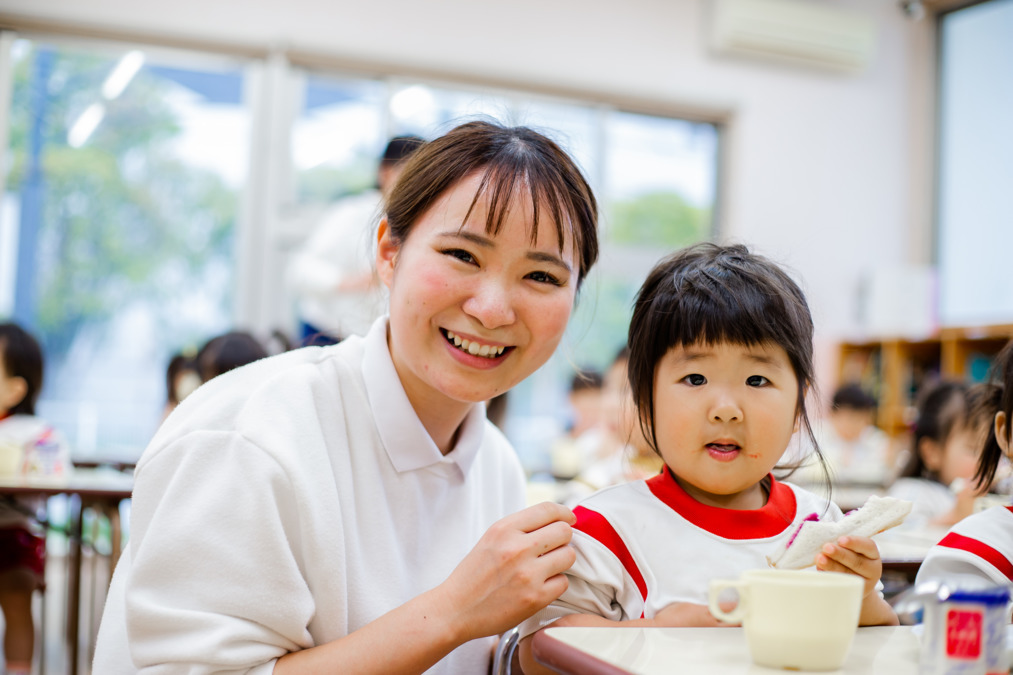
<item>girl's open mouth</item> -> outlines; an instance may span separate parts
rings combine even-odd
[[[705,445],[711,457],[720,461],[729,461],[735,458],[741,450],[740,446],[736,444],[712,443]]]

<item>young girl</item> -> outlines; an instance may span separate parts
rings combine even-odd
[[[597,203],[577,166],[554,142],[532,130],[471,121],[426,144],[412,155],[388,198],[377,236],[376,271],[389,290],[389,316],[379,318],[365,336],[351,336],[334,346],[303,348],[254,362],[218,376],[187,397],[161,427],[136,467],[130,542],[115,572],[100,629],[93,672],[394,673],[398,672],[487,673],[498,636],[560,595],[574,554],[569,548],[571,511],[551,502],[524,509],[525,478],[515,451],[487,418],[483,403],[512,388],[546,362],[562,338],[581,281],[597,257]]]
[[[974,500],[983,493],[973,481],[984,441],[992,424],[993,412],[981,403],[988,395],[989,385],[969,385],[959,382],[942,382],[931,387],[922,397],[913,435],[910,460],[889,490],[887,495],[913,502],[912,510],[902,527],[915,528],[930,526],[948,528],[973,512]]]
[[[806,392],[812,383],[812,321],[802,292],[779,267],[739,246],[699,244],[664,259],[651,271],[636,300],[629,332],[629,379],[644,434],[667,465],[659,476],[601,490],[574,509],[577,519],[572,545],[578,558],[568,573],[569,588],[559,599],[520,626],[526,636],[556,620],[561,625],[717,626],[706,606],[710,579],[738,577],[744,570],[768,567],[766,557],[787,540],[809,513],[836,520],[842,517],[840,510],[802,489],[775,479],[772,473],[800,424],[811,434],[805,407]],[[855,573],[866,580],[860,621],[864,625],[897,624],[896,615],[877,591],[882,567],[875,542],[865,537],[843,537],[825,546],[815,565],[821,570]],[[524,671],[538,672],[527,637],[520,646]]]
[[[18,472],[55,476],[65,473],[69,467],[69,450],[61,435],[35,415],[35,404],[42,387],[43,375],[43,354],[36,340],[15,323],[2,323],[0,327],[0,446],[18,456]],[[7,675],[26,675],[30,672],[34,646],[34,624],[31,611],[32,593],[44,583],[45,539],[37,534],[37,526],[31,516],[42,505],[35,500],[20,500],[15,502],[0,501],[0,602],[6,627],[3,646]]]
[[[938,544],[931,549],[919,569],[916,582],[938,579],[954,586],[974,586],[983,584],[1008,584],[1013,582],[1013,506],[996,506],[967,517],[956,524]],[[975,476],[975,482],[982,486],[991,485],[1002,457],[1013,457],[1013,357],[1013,340],[1004,347],[997,358],[993,371],[1001,377],[1001,386],[992,400],[995,404],[993,426],[984,446]]]

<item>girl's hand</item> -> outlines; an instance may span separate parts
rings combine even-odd
[[[438,614],[450,617],[455,631],[463,641],[501,633],[512,628],[559,597],[567,589],[567,581],[563,573],[571,567],[577,555],[569,545],[572,535],[571,525],[576,521],[571,510],[561,505],[545,502],[524,509],[493,524],[445,582],[434,590],[445,611]]]
[[[720,622],[711,614],[708,606],[691,603],[677,602],[667,606],[656,614],[652,621],[652,625],[667,627],[717,627],[737,625]]]
[[[870,537],[844,536],[838,539],[836,543],[826,543],[816,559],[817,570],[855,574],[865,579],[862,607],[859,625],[897,625],[899,621],[894,611],[875,589],[882,575],[882,563],[876,543]]]

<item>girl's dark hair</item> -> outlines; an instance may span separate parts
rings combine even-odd
[[[832,401],[832,410],[838,410],[845,409],[861,411],[875,410],[877,406],[877,400],[863,389],[860,384],[850,383],[842,386],[835,392]]]
[[[578,286],[598,257],[597,221],[598,215],[597,203],[588,184],[572,159],[552,140],[526,127],[506,127],[487,121],[474,121],[460,125],[441,137],[422,145],[407,161],[385,205],[386,217],[394,241],[405,241],[415,224],[446,191],[476,172],[483,172],[482,181],[471,203],[466,219],[484,193],[489,201],[486,230],[490,235],[498,232],[518,190],[529,190],[533,212],[531,237],[534,242],[542,210],[547,208],[548,216],[555,225],[560,251],[564,247],[567,230],[572,237],[579,264]]]
[[[814,386],[813,321],[803,293],[796,283],[776,264],[741,245],[723,246],[711,243],[702,243],[681,250],[661,260],[651,271],[636,297],[628,337],[630,352],[628,370],[631,387],[644,435],[656,453],[654,383],[656,366],[672,347],[699,344],[733,343],[746,346],[773,344],[785,349],[798,383],[796,415],[801,422],[822,465],[823,458],[806,412],[806,394]]]
[[[994,408],[995,387],[991,385],[972,385],[956,381],[944,381],[935,384],[922,393],[917,407],[918,411],[912,435],[911,457],[901,472],[899,477],[916,477],[939,481],[938,476],[926,466],[919,449],[924,438],[943,446],[957,428],[985,429],[995,414],[988,411]]]
[[[0,328],[0,349],[2,353],[4,369],[8,376],[23,378],[27,386],[24,398],[8,412],[11,414],[34,415],[36,402],[43,386],[44,359],[41,348],[35,338],[15,323],[1,323]]]
[[[985,401],[985,412],[990,418],[987,436],[975,476],[978,486],[989,486],[993,481],[1003,453],[996,436],[994,421],[995,413],[1002,411],[1006,415],[1005,440],[1006,446],[1010,446],[1013,424],[1013,339],[999,353],[993,363],[991,379],[996,383],[993,387],[992,396]]]
[[[231,370],[268,356],[266,349],[252,334],[244,331],[233,331],[215,337],[208,341],[199,351],[195,359],[199,375],[204,382]]]

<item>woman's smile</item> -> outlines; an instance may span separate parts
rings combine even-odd
[[[566,328],[576,290],[576,261],[572,243],[567,241],[561,251],[552,221],[540,221],[535,233],[532,221],[533,208],[525,192],[519,193],[496,232],[487,231],[487,202],[483,195],[472,205],[483,176],[476,172],[449,190],[418,220],[407,240],[397,242],[384,235],[383,222],[378,250],[378,270],[390,288],[390,346],[392,358],[415,410],[465,411],[471,403],[487,400],[508,390],[540,367],[553,353]]]

